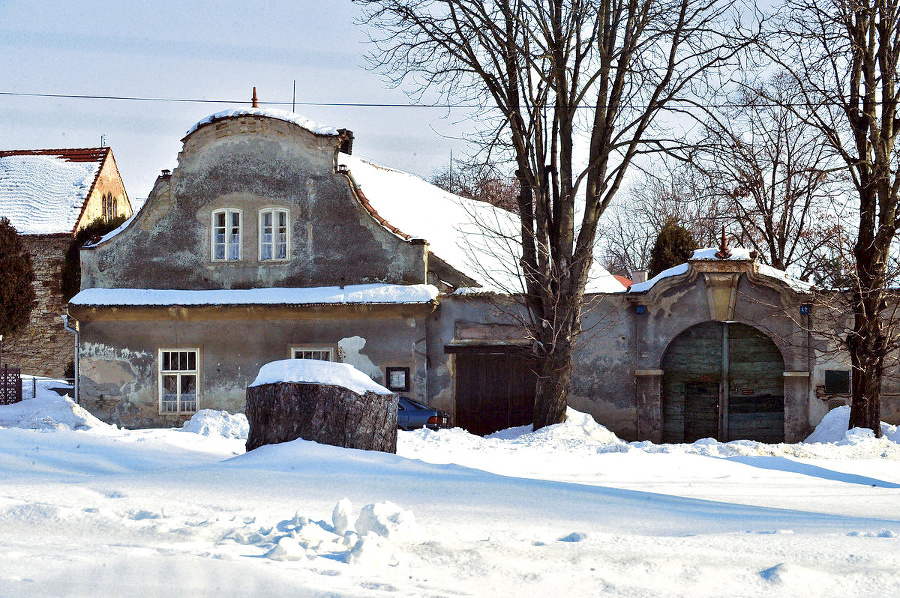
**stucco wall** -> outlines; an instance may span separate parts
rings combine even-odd
[[[103,217],[103,196],[110,195],[117,200],[116,207],[118,216],[130,217],[133,212],[129,199],[112,153],[111,151],[103,163],[94,186],[89,197],[84,206],[80,219],[76,225],[76,229],[83,228],[95,220]]]
[[[82,251],[82,288],[103,287],[206,289],[216,288],[305,287],[376,282],[408,284],[425,282],[427,246],[404,241],[378,224],[353,196],[347,177],[334,172],[333,159],[338,137],[315,135],[296,125],[275,119],[247,116],[206,124],[187,137],[176,168],[169,176],[160,176],[144,207],[127,229],[107,242]],[[259,261],[258,234],[258,211],[268,208],[289,209],[290,233],[290,260],[285,262]],[[242,260],[213,262],[211,258],[211,212],[220,207],[242,211]]]
[[[351,364],[384,385],[385,367],[409,367],[411,387],[404,395],[426,401],[425,314],[390,316],[362,312],[320,318],[300,317],[296,319],[254,319],[247,315],[219,320],[187,321],[180,319],[147,321],[81,320],[81,404],[103,420],[127,427],[177,426],[186,417],[159,414],[159,349],[200,349],[200,398],[198,409],[223,409],[232,412],[244,411],[246,389],[264,363],[288,358],[291,346],[330,346],[339,360]],[[189,316],[190,310],[172,310],[183,316]]]

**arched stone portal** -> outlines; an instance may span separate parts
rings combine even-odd
[[[701,438],[712,437],[722,441],[749,439],[772,443],[784,441],[784,360],[777,346],[764,334],[751,326],[734,322],[705,322],[685,330],[669,344],[663,358],[663,442],[692,442]]]

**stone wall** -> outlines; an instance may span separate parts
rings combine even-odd
[[[67,364],[74,359],[74,335],[64,330],[61,317],[66,311],[66,304],[63,300],[60,285],[60,277],[65,255],[72,237],[68,235],[26,235],[21,237],[32,258],[35,275],[34,285],[37,298],[28,327],[12,335],[5,335],[3,342],[3,362],[22,369],[22,373],[59,377],[63,376]]]

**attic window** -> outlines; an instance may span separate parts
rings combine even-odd
[[[117,197],[114,197],[110,192],[102,196],[102,220],[109,222],[118,216]]]
[[[241,210],[225,209],[212,212],[211,254],[213,261],[236,261],[241,259]]]
[[[289,214],[287,210],[279,209],[267,209],[259,211],[259,261],[280,261],[287,260],[289,255]]]

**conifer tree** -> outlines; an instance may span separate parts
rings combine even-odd
[[[68,301],[79,292],[81,283],[81,274],[80,251],[83,246],[117,228],[128,218],[124,216],[117,216],[109,221],[98,217],[76,233],[68,249],[62,269],[61,280],[61,289],[64,301]]]
[[[31,257],[18,233],[7,218],[0,218],[0,334],[8,334],[24,328],[28,323],[35,302],[34,275]]]
[[[674,219],[669,217],[663,225],[658,234],[650,255],[650,261],[648,265],[648,275],[652,277],[669,268],[685,262],[690,258],[697,245],[692,233]]]

